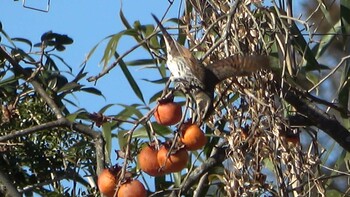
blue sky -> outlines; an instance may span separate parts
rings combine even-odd
[[[119,17],[119,13],[122,4],[123,13],[132,25],[135,20],[140,20],[142,24],[147,23],[154,23],[151,13],[161,17],[169,4],[168,1],[151,0],[147,1],[141,0],[126,1],[122,2],[113,0],[96,1],[88,0],[83,1],[69,0],[51,1],[50,10],[46,13],[24,8],[21,1],[14,1],[8,0],[2,2],[0,8],[0,21],[2,22],[3,28],[11,37],[21,37],[29,39],[34,43],[39,42],[40,38],[43,33],[51,30],[58,33],[65,34],[74,39],[74,43],[68,46],[66,50],[58,55],[64,58],[77,73],[81,64],[92,47],[104,38],[112,34],[118,33],[124,28]],[[102,91],[106,99],[95,97],[85,94],[77,95],[80,106],[90,111],[97,111],[108,103],[124,103],[124,104],[140,102],[134,95],[125,78],[119,68],[115,68],[110,74],[99,80],[96,87]],[[161,89],[156,89],[140,79],[145,78],[151,78],[150,73],[137,67],[131,67],[130,70],[139,84],[141,89],[146,92],[145,99],[148,100],[151,95]],[[100,72],[102,68],[99,62],[102,56],[105,45],[101,45],[90,60],[87,65],[88,76],[96,75]],[[136,44],[132,39],[122,39],[118,49],[119,55]],[[46,9],[47,0],[26,0],[26,4],[38,8]],[[144,55],[139,53],[133,53],[125,59],[128,60],[134,59]],[[176,15],[178,6],[174,5],[173,6],[168,17]],[[89,87],[95,84],[84,81]],[[160,76],[154,76],[156,80]]]

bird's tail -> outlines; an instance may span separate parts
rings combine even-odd
[[[221,60],[220,60],[208,65],[206,68],[212,72],[218,79],[218,81],[221,81],[227,78],[237,76],[245,76],[249,75],[254,72],[261,69],[268,69],[269,65],[269,60],[268,56],[258,55],[234,55]]]

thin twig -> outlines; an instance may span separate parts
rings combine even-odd
[[[54,101],[47,93],[41,85],[41,84],[34,79],[31,79],[29,82],[32,84],[35,90],[44,100],[50,107],[53,111],[55,114],[57,119],[59,119],[63,117],[63,113],[62,112],[58,106]],[[4,56],[6,60],[8,60],[10,64],[14,67],[15,70],[22,74],[28,79],[31,75],[31,73],[30,73],[21,67],[18,62],[9,55],[3,47],[0,47],[0,56]]]
[[[337,71],[344,62],[345,61],[350,58],[350,55],[343,57],[339,63],[338,62],[337,66],[334,67],[330,73],[329,73],[322,79],[309,90],[308,91],[308,92],[312,92],[315,89],[322,83],[326,80]]]
[[[109,73],[112,69],[118,65],[119,61],[120,61],[125,57],[138,48],[143,45],[146,41],[150,39],[155,35],[158,33],[156,32],[155,32],[151,34],[144,39],[142,40],[136,45],[132,47],[123,54],[118,57],[112,64],[97,75],[96,76],[92,76],[87,79],[88,82],[96,81],[100,78]]]

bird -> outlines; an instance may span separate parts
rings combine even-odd
[[[194,99],[196,108],[196,122],[203,122],[210,116],[213,110],[213,102],[215,86],[222,81],[228,78],[238,76],[246,76],[254,72],[263,68],[267,68],[269,64],[269,60],[267,56],[263,55],[233,55],[204,66],[199,60],[195,58],[191,51],[177,42],[168,32],[156,16],[153,13],[152,15],[164,37],[166,48],[167,57],[166,58],[166,64],[172,75],[170,78],[174,82],[182,84],[190,90],[191,97]]]

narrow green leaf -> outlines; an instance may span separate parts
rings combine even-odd
[[[151,83],[158,84],[162,84],[166,83],[169,79],[168,76],[167,78],[157,79],[159,80],[155,80],[141,79],[143,80]]]
[[[124,62],[129,66],[134,66],[149,65],[153,65],[158,62],[154,59],[138,59],[136,60],[131,61],[127,62]]]
[[[181,172],[175,172],[174,174],[173,172],[174,182],[175,187],[180,187],[181,183]]]
[[[72,72],[73,69],[72,68],[63,58],[55,54],[48,54],[47,57],[50,56],[50,57],[54,57],[64,64],[69,70],[69,72]]]
[[[136,37],[134,36],[138,34],[137,33],[134,29],[127,29],[129,30],[124,30],[118,33],[111,36],[109,41],[105,49],[104,54],[101,61],[102,62],[104,66],[103,68],[107,68],[106,67],[109,61],[113,56],[117,48],[120,38],[127,35],[128,36]]]
[[[102,127],[103,136],[106,143],[106,149],[105,147],[106,153],[106,158],[110,159],[111,152],[112,146],[112,134],[111,123],[109,122],[107,122],[103,124]]]
[[[322,68],[319,64],[315,58],[315,56],[309,46],[304,37],[300,31],[295,23],[296,22],[293,22],[291,28],[291,33],[293,36],[292,43],[298,51],[302,57],[304,57],[307,63],[306,67],[305,65],[305,70],[310,71],[316,70],[320,70]]]
[[[119,13],[121,20],[123,24],[126,28],[127,29],[131,29],[132,27],[131,26],[125,17],[123,12],[121,8],[119,12]]]
[[[340,0],[340,12],[342,32],[344,37],[348,38],[350,33],[350,1],[348,0]]]
[[[323,0],[317,0],[319,4],[318,4],[324,16],[328,23],[329,24],[333,24],[333,20],[332,19],[330,10],[329,9],[331,8],[328,9]],[[334,31],[334,27],[333,25],[333,29]]]
[[[144,127],[142,127],[134,131],[133,136],[133,137],[138,138],[148,138],[147,129]]]
[[[344,109],[348,109],[347,106],[348,106],[349,96],[350,84],[348,80],[344,81],[345,80],[340,81],[342,82],[340,88],[340,90],[338,95],[338,99],[339,103]],[[342,114],[343,117],[346,118],[348,117],[347,114]],[[349,76],[350,73],[348,72],[345,73]]]
[[[33,44],[32,43],[30,40],[23,38],[12,38],[13,41],[21,42],[26,44],[30,46],[30,48],[31,48]]]
[[[95,88],[91,87],[86,87],[88,88],[81,88],[81,92],[82,91],[93,94],[100,96],[103,96],[104,97],[101,91]]]
[[[340,12],[342,31],[344,47],[343,49],[346,54],[348,54],[350,50],[349,42],[350,42],[349,36],[350,32],[350,2],[347,0],[341,0],[340,3]],[[343,109],[348,109],[348,106],[350,94],[350,86],[349,82],[350,72],[350,63],[349,61],[345,61],[344,70],[341,77],[340,84],[340,88],[338,96],[339,103],[345,108]],[[346,114],[342,114],[342,115],[345,119],[344,120],[348,125],[349,120]]]
[[[99,110],[99,113],[103,113],[101,114],[105,113],[106,110],[115,105],[117,104],[109,104],[103,107]]]
[[[85,66],[82,66],[82,68],[76,76],[72,81],[73,82],[77,82],[84,78],[87,74],[87,72],[84,72]]]
[[[152,126],[156,134],[160,136],[165,138],[168,135],[172,134],[172,130],[170,130],[170,128],[166,126],[159,125],[158,123],[154,122],[152,122]],[[134,131],[133,137],[144,138],[148,138],[147,130],[148,129],[144,127],[140,127],[140,128]]]
[[[104,54],[101,61],[103,64],[103,68],[105,69],[109,61],[115,52],[120,38],[121,38],[124,32],[120,32],[112,36],[107,45],[105,49]]]
[[[111,38],[113,35],[109,35],[111,36],[108,36],[103,39],[96,44],[89,52],[84,61],[85,62],[87,62],[91,57],[96,50],[99,45],[106,40]]]
[[[80,114],[85,113],[86,113],[86,110],[84,109],[81,109],[77,110],[77,111],[66,116],[66,117],[70,122],[74,122]]]
[[[145,103],[142,92],[141,91],[138,85],[128,69],[127,66],[122,59],[119,62],[120,68],[121,66],[122,71],[127,79],[131,87],[138,98],[144,103]],[[119,54],[116,52],[115,51],[114,55],[117,60],[119,58]]]
[[[124,108],[124,110],[117,115],[119,116],[126,117],[124,116],[131,117],[132,115],[136,115],[137,119],[144,117],[142,116],[144,115],[140,112],[141,111],[136,108],[142,105],[136,104],[129,105],[121,104],[117,104],[120,106]]]
[[[1,32],[13,47],[17,47],[16,46],[12,40],[6,32],[1,28],[0,30],[0,34]]]
[[[69,92],[69,91],[73,92],[75,90],[80,88],[81,87],[83,86],[78,83],[74,82],[70,82],[68,83],[67,83],[60,88],[57,92],[59,93],[62,92]]]
[[[129,131],[125,130],[121,130],[119,131],[118,131],[117,135],[119,147],[122,151],[126,146],[127,144],[127,136],[124,135]]]
[[[326,33],[324,34],[319,42],[313,47],[312,51],[314,52],[316,59],[317,59],[323,55],[326,50],[327,52],[328,47],[338,38],[338,33],[341,33],[340,30],[341,21],[340,20],[333,26],[335,27],[331,29]],[[337,31],[334,31],[335,30]]]
[[[149,99],[149,103],[152,103],[157,101],[161,96],[163,92],[163,90],[159,91],[155,94]]]

